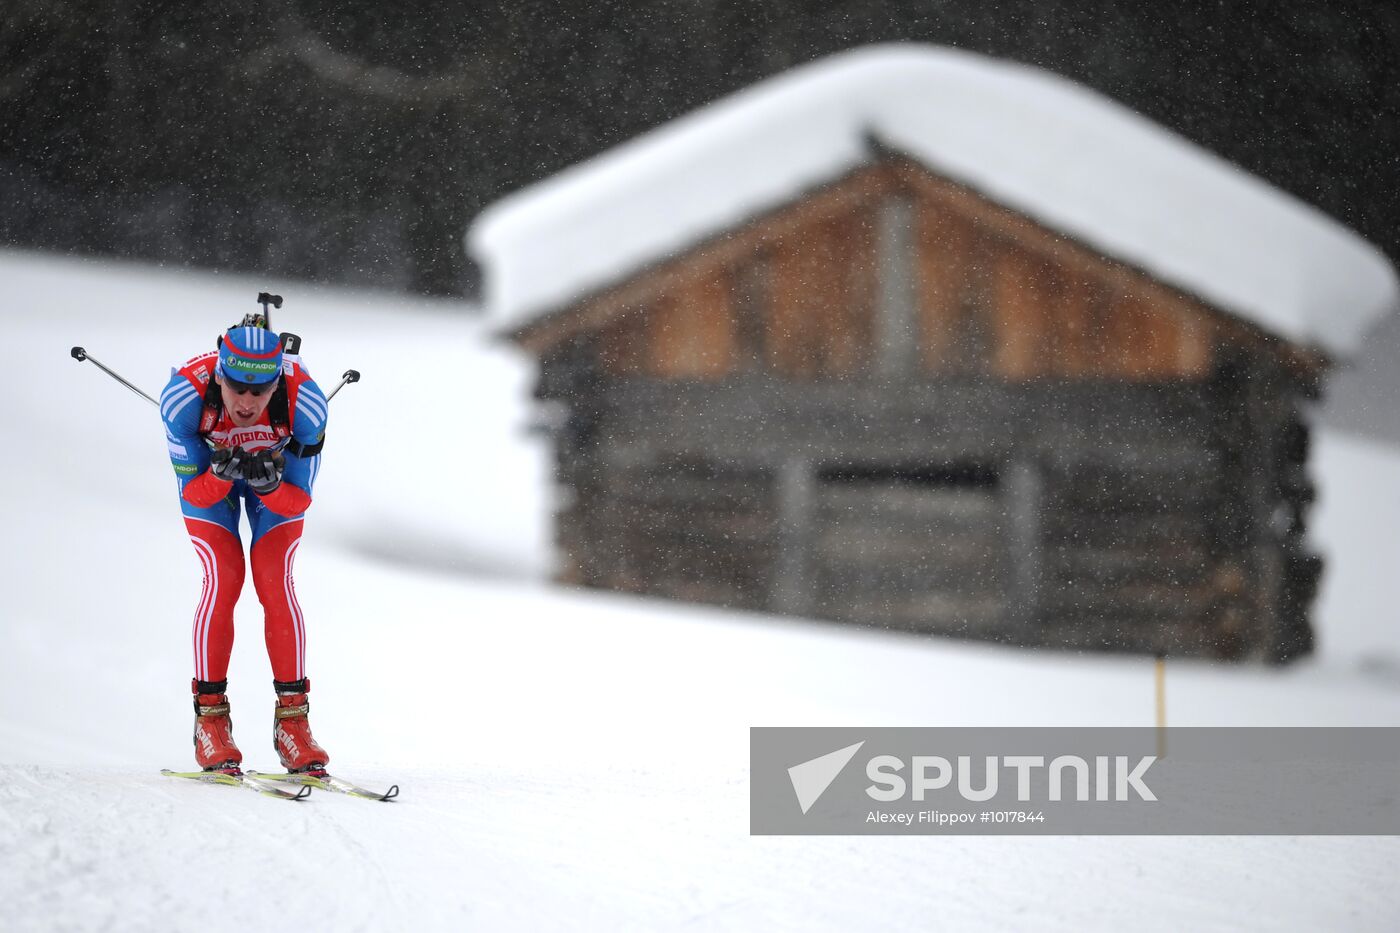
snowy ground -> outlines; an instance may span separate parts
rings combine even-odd
[[[755,838],[747,835],[749,725],[1149,725],[1153,710],[1148,661],[1029,652],[852,630],[548,587],[546,451],[526,434],[528,366],[452,304],[282,285],[287,304],[277,326],[302,333],[311,370],[328,389],[352,365],[365,379],[336,398],[326,458],[297,571],[309,627],[316,730],[347,776],[402,785],[400,801],[384,805],[322,795],[297,805],[160,778],[158,768],[189,766],[188,626],[199,594],[198,564],[183,532],[159,426],[150,407],[67,353],[77,343],[150,391],[277,283],[0,253],[9,309],[0,360],[6,393],[0,427],[10,446],[0,487],[0,926],[7,930],[257,928],[329,929],[670,928],[1317,929],[1394,930],[1400,922],[1396,838]],[[1324,433],[1314,462],[1324,485],[1314,531],[1331,562],[1320,606],[1320,657],[1281,671],[1174,662],[1168,681],[1172,724],[1400,724],[1397,627],[1400,448]],[[269,682],[251,586],[242,603],[230,686],[237,734],[252,767],[272,768]]]

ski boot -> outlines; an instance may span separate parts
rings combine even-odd
[[[330,756],[317,743],[312,735],[308,721],[309,704],[307,694],[309,690],[309,678],[297,681],[285,682],[273,681],[277,696],[274,723],[274,745],[282,765],[290,772],[324,772]]]
[[[191,681],[196,715],[193,738],[197,763],[205,771],[226,770],[237,771],[243,756],[233,740],[229,704],[225,693],[227,681],[208,682],[196,680]]]

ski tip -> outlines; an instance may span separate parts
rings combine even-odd
[[[310,785],[302,785],[295,795],[294,799],[301,800],[306,798],[311,794],[312,788]]]
[[[394,783],[382,796],[380,801],[390,801],[397,797],[399,793],[399,786]]]

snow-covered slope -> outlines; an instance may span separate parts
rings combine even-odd
[[[0,254],[11,309],[0,351],[0,434],[9,444],[0,492],[0,900],[4,930],[296,929],[938,928],[1393,929],[1400,907],[1393,877],[1400,841],[1380,838],[759,838],[747,836],[749,725],[1150,724],[1152,671],[1146,660],[1035,653],[769,618],[547,587],[548,452],[525,432],[529,368],[456,305],[287,285],[279,326],[303,334],[307,363],[328,387],[352,365],[365,379],[335,398],[324,468],[298,563],[299,596],[307,616],[316,730],[348,777],[403,785],[399,802],[380,805],[320,794],[300,805],[160,778],[158,768],[189,766],[188,628],[199,593],[199,565],[182,530],[160,428],[150,407],[67,353],[77,343],[150,391],[276,283],[10,254]],[[1393,646],[1395,581],[1350,570],[1359,549],[1384,546],[1379,528],[1396,517],[1396,450],[1323,438],[1317,461],[1326,472],[1318,531],[1335,560],[1324,602],[1323,659],[1280,671],[1173,663],[1168,708],[1173,724],[1400,724],[1400,682],[1355,669],[1356,658]],[[231,686],[236,732],[252,767],[272,768],[270,684],[251,587],[240,604]]]

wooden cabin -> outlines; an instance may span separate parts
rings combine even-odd
[[[863,165],[507,328],[510,337],[540,359],[538,397],[555,407],[561,580],[572,584],[870,626],[1039,646],[1281,661],[1308,652],[1313,641],[1308,615],[1322,566],[1303,539],[1313,488],[1307,477],[1308,431],[1303,408],[1317,395],[1328,358],[1053,228],[889,147],[872,146]]]

